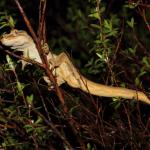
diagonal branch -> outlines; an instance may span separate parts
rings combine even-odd
[[[32,36],[34,41],[35,41],[36,45],[38,51],[42,61],[45,66],[45,70],[49,78],[53,83],[55,88],[60,101],[61,101],[62,104],[64,108],[64,112],[68,111],[67,110],[67,108],[65,108],[65,104],[63,96],[58,86],[55,78],[52,73],[49,69],[49,65],[46,57],[44,54],[43,49],[42,50],[40,42],[33,29],[23,9],[18,0],[14,0],[24,20]],[[43,10],[45,11],[46,6],[46,2],[45,0],[45,5],[43,6],[45,6]],[[44,16],[43,17],[44,19]]]

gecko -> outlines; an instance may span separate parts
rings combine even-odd
[[[78,69],[76,68],[66,53],[63,52],[58,55],[54,54],[53,54],[50,50],[46,56],[49,63],[49,68],[53,68],[52,74],[56,77],[56,79],[58,86],[63,85],[61,84],[66,83],[70,86],[74,88],[78,88],[86,92],[97,96],[110,97],[118,97],[127,99],[131,100],[133,99],[141,101],[145,103],[150,104],[150,100],[147,96],[147,95],[140,91],[130,89],[121,87],[110,86],[97,83],[93,82],[89,80],[79,73]],[[27,31],[14,29],[10,31],[12,32],[2,35],[2,36],[0,40],[3,45],[6,46],[11,47],[9,48],[14,49],[17,51],[22,51],[25,58],[29,58],[36,61],[40,63],[42,63],[42,61],[39,54],[35,44],[33,40],[29,34],[26,32]],[[44,80],[48,83],[49,87],[51,84],[51,82],[47,76],[43,76]],[[28,64],[29,63],[22,60],[22,65],[24,66]]]

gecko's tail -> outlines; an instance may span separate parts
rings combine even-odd
[[[131,99],[133,99],[141,101],[145,103],[150,104],[150,99],[142,92],[138,91],[125,88],[119,87],[105,86],[107,85],[98,84],[89,80],[82,76],[81,75],[79,79],[79,76],[77,80],[77,78],[70,78],[69,81],[67,81],[68,84],[73,87],[78,88],[84,91],[93,95],[108,97],[119,97],[129,99],[133,100]]]

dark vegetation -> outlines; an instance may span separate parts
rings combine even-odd
[[[14,149],[19,150],[31,149],[42,150],[57,150],[80,149],[85,150],[114,149],[127,150],[125,149],[138,150],[146,150],[150,149],[150,106],[143,103],[115,98],[108,98],[92,96],[77,89],[71,88],[65,84],[59,87],[64,100],[67,111],[64,111],[64,107],[61,102],[55,90],[49,91],[47,85],[42,78],[44,71],[39,67],[35,65],[28,65],[23,72],[17,58],[10,56],[14,64],[15,69],[10,68],[10,63],[6,59],[7,54],[1,46],[0,55],[0,148],[10,150]],[[122,86],[143,91],[150,91],[150,46],[149,42],[150,34],[150,4],[148,0],[101,0],[89,0],[85,1],[79,0],[56,0],[52,1],[48,0],[46,12],[46,32],[49,45],[53,52],[58,53],[65,51],[69,53],[77,67],[87,78],[100,83],[116,86]],[[11,15],[16,22],[16,28],[29,31],[14,1],[12,0],[0,0],[1,26],[0,34],[10,31],[10,26],[5,26]],[[39,5],[40,0],[21,0],[21,5],[26,13],[35,31],[38,29]],[[29,105],[25,105],[26,100]]]

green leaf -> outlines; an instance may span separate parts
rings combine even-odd
[[[87,150],[94,150],[94,146],[93,148],[90,143],[87,143]]]
[[[132,48],[130,47],[126,50],[128,51],[132,54],[135,54],[137,47],[137,45],[136,45]]]
[[[34,96],[32,93],[31,95],[26,97],[28,104],[31,105],[33,104],[33,100]]]
[[[25,86],[24,84],[18,81],[17,82],[17,89],[20,95],[24,94],[23,93],[23,90]]]
[[[13,70],[15,70],[15,66],[13,61],[12,60],[9,55],[6,55],[6,59],[10,69]]]
[[[28,124],[24,126],[25,129],[27,133],[31,132],[35,129],[32,127],[33,126]]]
[[[132,2],[132,3],[124,5],[125,8],[135,9],[138,5],[138,3],[136,3]]]
[[[144,76],[142,75],[146,74],[146,71],[142,71],[138,76],[139,77]]]
[[[100,13],[103,13],[106,9],[106,7],[101,7],[100,9]]]
[[[112,100],[113,98],[113,102],[111,102],[111,106],[112,105],[114,109],[118,109],[121,105],[121,102],[119,97],[113,97]]]
[[[118,32],[117,30],[113,30],[107,34],[107,37],[112,37],[110,36],[116,37]]]
[[[144,56],[146,57],[143,57],[142,61],[145,65],[149,66],[150,64],[148,58],[149,57]]]
[[[99,40],[95,40],[94,43],[97,44],[101,44],[103,42]]]
[[[109,21],[105,19],[104,22],[104,27],[110,30],[111,32],[112,28],[112,23]]]
[[[14,28],[15,27],[15,23],[14,19],[10,16],[9,17],[9,24],[11,28]]]
[[[89,17],[99,19],[100,17],[98,12],[95,12],[91,14],[90,13]]]
[[[15,21],[14,20],[11,16],[5,15],[1,17],[0,18],[0,29],[5,28],[3,27],[7,27],[14,28],[15,26]]]
[[[138,77],[136,77],[135,82],[136,86],[139,86],[141,83]]]
[[[91,150],[91,146],[89,142],[87,145],[87,150]]]
[[[39,115],[38,118],[35,122],[35,124],[38,124],[43,122],[43,120]]]
[[[134,27],[135,22],[134,24],[134,18],[132,17],[130,21],[127,21],[127,23],[129,26],[130,27],[133,29]]]
[[[98,29],[100,29],[100,26],[96,24],[90,24],[91,27]]]
[[[0,26],[0,30],[1,29],[8,26],[8,24],[4,24]]]

